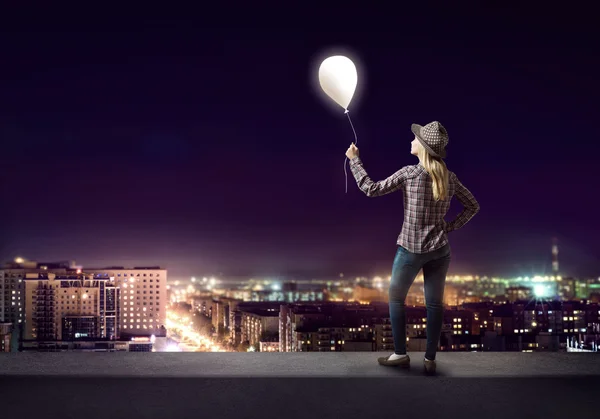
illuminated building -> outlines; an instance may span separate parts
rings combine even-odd
[[[14,262],[7,263],[0,271],[0,322],[8,322],[13,323],[13,327],[12,336],[13,342],[18,342],[23,338],[26,311],[25,302],[25,284],[24,280],[27,274],[46,274],[50,273],[65,274],[70,266],[70,262],[48,263],[38,263],[34,261],[27,261],[22,258],[16,258]]]
[[[129,339],[133,337],[165,336],[166,332],[166,270],[156,267],[89,269],[74,266],[74,262],[40,263],[19,259],[7,264],[0,272],[0,321],[12,322],[19,341],[23,343],[24,349],[52,347],[59,348],[68,347],[57,342]]]
[[[532,289],[528,287],[520,286],[510,287],[506,289],[506,294],[508,301],[512,303],[521,300],[525,300],[530,298],[532,294]]]
[[[276,336],[278,331],[279,323],[279,311],[275,308],[264,308],[256,306],[244,306],[240,305],[238,308],[241,314],[241,322],[242,342],[248,342],[251,346],[258,347],[260,341],[269,341],[268,337]]]
[[[13,327],[12,323],[0,323],[0,353],[5,352],[12,352],[11,342],[12,332]]]
[[[110,268],[102,271],[114,279],[116,284],[121,290],[120,302],[122,310],[120,320],[120,325],[123,336],[164,336],[166,324],[167,289],[167,270],[159,267],[136,267],[131,269],[119,268]]]
[[[119,335],[117,320],[118,306],[118,290],[111,278],[90,274],[84,274],[73,272],[63,275],[30,272],[25,275],[25,299],[26,315],[24,341],[50,342],[57,341],[72,341],[78,339],[116,339]]]

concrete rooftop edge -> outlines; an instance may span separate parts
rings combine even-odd
[[[14,353],[0,354],[0,377],[15,376],[58,376],[89,377],[93,376],[140,377],[328,377],[394,377],[403,376],[396,367],[385,367],[377,364],[377,357],[388,356],[388,352],[282,353],[116,353]],[[442,352],[437,354],[438,375],[453,377],[541,377],[564,376],[600,376],[600,359],[596,353],[554,353],[487,352],[447,353]],[[413,352],[409,354],[411,361],[411,369],[422,369],[423,352]]]

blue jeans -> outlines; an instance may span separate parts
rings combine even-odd
[[[406,354],[406,321],[405,300],[409,290],[421,268],[423,269],[424,281],[424,291],[426,304],[427,318],[426,332],[427,340],[425,357],[430,360],[435,360],[436,354],[441,332],[444,312],[443,299],[446,276],[451,258],[450,244],[448,244],[441,248],[424,254],[414,254],[399,245],[394,261],[389,291],[389,310],[395,349],[395,353],[401,355]]]

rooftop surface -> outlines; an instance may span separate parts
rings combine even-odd
[[[88,377],[92,376],[141,377],[339,377],[361,377],[410,379],[421,375],[424,353],[411,353],[411,370],[379,366],[376,359],[389,354],[381,352],[360,352],[230,353],[150,353],[118,352],[113,353],[13,353],[0,355],[0,375]],[[600,376],[600,354],[586,353],[526,353],[494,352],[437,353],[437,375],[445,377],[497,377]]]
[[[0,394],[8,403],[2,403],[1,410],[9,417],[74,417],[80,415],[87,418],[160,417],[276,418],[372,418],[393,415],[398,417],[413,414],[420,417],[463,416],[476,409],[478,417],[551,418],[573,414],[595,417],[597,413],[593,404],[600,386],[600,355],[592,353],[518,353],[498,352],[476,353],[438,353],[438,375],[425,377],[422,368],[423,353],[410,353],[412,364],[410,369],[379,366],[376,359],[388,353],[374,352],[316,353],[30,353],[0,354]]]

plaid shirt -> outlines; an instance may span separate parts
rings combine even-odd
[[[404,222],[397,243],[412,253],[425,253],[441,248],[448,243],[447,233],[461,228],[479,211],[480,206],[470,191],[461,183],[453,172],[449,172],[449,186],[448,193],[449,199],[436,201],[433,196],[432,182],[428,173],[421,164],[404,167],[386,179],[378,182],[372,181],[367,174],[359,157],[350,160],[350,168],[360,189],[369,197],[375,197],[385,195],[400,190],[404,190]],[[456,196],[464,208],[454,220],[447,222],[443,219],[449,209],[452,196]]]

